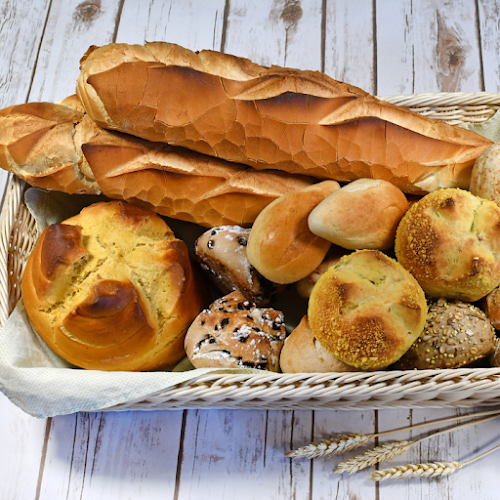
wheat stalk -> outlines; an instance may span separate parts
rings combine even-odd
[[[375,481],[382,481],[390,479],[415,478],[442,477],[453,473],[465,466],[474,462],[499,449],[500,445],[498,445],[474,458],[462,463],[454,461],[417,464],[411,464],[389,468],[378,471],[374,471],[371,475],[371,479]]]
[[[374,471],[371,475],[371,479],[375,481],[382,481],[390,479],[401,479],[410,477],[413,478],[417,477],[422,478],[446,476],[453,473],[460,468],[461,468],[466,464],[453,461],[441,462],[418,464],[413,464],[389,468],[378,471]]]
[[[370,439],[370,436],[359,433],[350,434],[340,435],[336,438],[331,440],[324,440],[318,443],[314,443],[286,453],[285,456],[291,458],[329,458],[335,455],[338,455],[356,448],[360,446]]]
[[[395,457],[402,454],[408,450],[411,445],[442,434],[448,433],[455,430],[491,420],[499,417],[500,414],[495,414],[484,418],[475,420],[450,428],[435,432],[416,440],[410,441],[398,441],[385,444],[366,451],[347,460],[340,462],[337,468],[334,472],[337,473],[347,472],[354,473],[376,464]]]
[[[408,450],[410,446],[417,441],[397,441],[395,442],[389,443],[376,447],[356,456],[344,461],[340,462],[337,468],[334,472],[339,473],[348,472],[353,473],[402,454]]]
[[[331,439],[325,439],[320,442],[314,442],[294,450],[285,453],[285,457],[292,458],[306,458],[310,459],[317,458],[330,458],[361,446],[369,440],[374,438],[408,430],[413,430],[427,426],[470,418],[480,417],[490,415],[500,415],[500,409],[496,409],[477,413],[445,418],[393,430],[370,434],[355,433],[347,434],[343,434]]]

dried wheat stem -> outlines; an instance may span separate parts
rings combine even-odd
[[[460,468],[461,468],[466,464],[453,461],[443,462],[417,464],[413,464],[389,468],[378,471],[374,471],[371,475],[371,479],[375,481],[382,481],[390,479],[417,478],[438,477],[448,475],[453,473]]]
[[[418,464],[412,464],[384,469],[379,471],[374,471],[371,475],[371,479],[375,481],[383,481],[389,479],[414,478],[440,477],[454,473],[459,469],[476,461],[499,449],[500,449],[500,444],[478,456],[465,462],[461,463],[455,461]]]
[[[408,450],[410,446],[417,441],[397,441],[378,446],[361,454],[344,461],[340,462],[337,468],[334,472],[339,473],[347,472],[354,473],[386,460],[402,454]]]
[[[500,416],[500,409],[496,409],[470,414],[445,418],[397,429],[371,434],[363,434],[359,433],[343,434],[331,439],[325,439],[320,442],[314,442],[310,444],[288,452],[284,456],[291,458],[329,458],[357,448],[373,438],[387,435],[408,430],[412,430],[435,424],[490,415],[495,415]]]
[[[291,458],[329,458],[335,455],[338,455],[356,448],[360,446],[370,439],[371,436],[358,433],[341,435],[336,438],[331,440],[323,440],[319,443],[312,443],[309,445],[287,452],[284,456]]]
[[[453,431],[500,417],[500,414],[494,414],[481,419],[478,419],[458,425],[454,427],[435,432],[414,441],[398,441],[385,444],[366,451],[347,460],[340,462],[334,473],[348,472],[353,473],[389,459],[402,454],[407,451],[412,444]]]

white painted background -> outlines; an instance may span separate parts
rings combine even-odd
[[[56,101],[74,92],[80,58],[91,43],[98,45],[114,41],[134,43],[157,40],[175,42],[194,50],[213,49],[251,58],[262,65],[275,64],[322,71],[377,95],[448,91],[500,91],[500,1],[479,0],[119,0],[0,0],[0,108],[29,101]],[[499,452],[447,478],[436,480],[406,480],[378,485],[370,482],[368,470],[352,476],[331,474],[340,459],[292,462],[282,456],[288,449],[341,432],[375,432],[462,413],[458,410],[310,411],[233,411],[203,410],[78,414],[38,420],[25,414],[0,394],[0,499],[94,500],[137,499],[335,499],[364,500],[499,499],[500,495]],[[440,460],[466,460],[500,441],[497,420],[423,443],[392,463],[398,464]],[[409,432],[393,437],[407,440]]]

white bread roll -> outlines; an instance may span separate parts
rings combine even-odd
[[[270,204],[259,214],[251,230],[247,246],[247,256],[250,263],[266,278],[274,283],[287,284],[296,282],[310,274],[323,260],[331,245],[328,241],[313,234],[308,228],[307,219],[312,209],[327,196],[340,188],[339,184],[334,181],[324,181],[282,196]]]
[[[310,214],[308,220],[309,228],[314,234],[346,249],[354,250],[359,249],[371,249],[386,250],[393,246],[397,227],[401,219],[408,209],[409,205],[404,193],[390,182],[376,179],[359,179],[348,184],[324,199]]]
[[[286,339],[280,354],[280,367],[283,373],[317,373],[340,372],[358,371],[358,369],[345,363],[338,358],[322,346],[314,335],[310,327],[306,316],[304,316],[299,324]]]

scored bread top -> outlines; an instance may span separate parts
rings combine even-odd
[[[336,81],[321,73],[276,67],[264,68],[244,59],[211,51],[192,52],[177,45],[156,41],[144,45],[111,44],[103,47],[91,47],[82,59],[77,91],[89,115],[101,126],[122,131],[151,140],[170,143],[229,160],[245,163],[258,169],[272,168],[348,182],[361,177],[381,178],[392,182],[405,191],[422,193],[449,186],[468,187],[473,162],[491,142],[475,133],[421,116],[407,109],[386,103],[353,86]]]
[[[177,362],[184,356],[183,346],[184,334],[189,325],[208,302],[208,288],[191,264],[187,247],[184,242],[178,240],[163,219],[151,211],[142,209],[121,201],[96,203],[82,210],[80,214],[59,224],[48,226],[42,234],[28,260],[22,282],[24,302],[27,314],[36,331],[54,351],[71,363],[87,369],[116,370],[151,370],[165,367]]]

